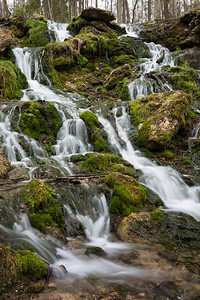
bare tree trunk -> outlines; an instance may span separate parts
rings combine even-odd
[[[133,10],[132,23],[134,23],[135,17],[135,13],[138,1],[139,0],[135,0],[134,7],[133,5]]]
[[[125,1],[125,6],[127,14],[127,18],[126,22],[129,23],[130,23],[130,14],[128,2],[127,0],[123,0]]]
[[[125,11],[125,0],[122,0],[122,23],[126,23],[126,19],[125,14],[126,16]]]
[[[170,14],[169,13],[169,0],[164,0],[164,4],[163,2],[164,6],[164,17],[165,19],[169,19]]]
[[[162,5],[161,0],[157,0],[155,4],[154,2],[154,18],[157,19],[161,19],[162,9]]]
[[[53,20],[52,13],[51,2],[50,1],[52,0],[48,0],[48,6],[49,16],[50,20]]]
[[[97,3],[95,3],[96,5],[96,9],[98,6],[98,0],[94,1]]]
[[[148,22],[151,21],[151,13],[152,15],[151,4],[152,6],[151,0],[148,0]]]
[[[121,9],[122,11],[122,1],[121,0],[117,0],[117,16],[118,24],[121,24],[122,20]]]
[[[188,4],[186,0],[182,1],[184,2],[184,11],[185,13],[188,9]]]
[[[4,10],[6,19],[7,18],[9,18],[11,14],[11,13],[8,8],[7,1],[5,0],[3,0]]]
[[[3,10],[2,1],[0,0],[0,17],[3,17]]]

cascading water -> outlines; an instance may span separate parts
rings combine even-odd
[[[175,61],[172,54],[168,49],[152,42],[150,43],[143,43],[148,47],[150,56],[149,58],[140,58],[138,64],[136,68],[138,75],[134,81],[129,84],[129,89],[130,95],[132,100],[141,98],[153,93],[160,92],[169,91],[167,90],[172,90],[171,86],[168,84],[164,78],[160,79],[155,73],[159,73],[165,67],[175,67]],[[125,28],[128,30],[128,36],[136,37],[137,39],[138,35],[134,33],[136,32],[134,26],[127,25]],[[139,32],[139,28],[137,31]]]
[[[88,141],[86,128],[83,121],[78,118],[82,109],[77,108],[77,103],[82,96],[66,93],[53,89],[48,78],[43,74],[42,65],[38,74],[40,49],[16,48],[14,52],[16,59],[16,64],[28,78],[29,88],[25,90],[21,101],[33,101],[38,99],[50,102],[55,105],[62,119],[62,126],[57,135],[57,140],[54,146],[55,155],[49,157],[45,150],[34,140],[20,133],[12,131],[10,117],[17,104],[11,108],[3,107],[0,113],[0,126],[4,152],[13,165],[22,164],[31,172],[35,167],[32,156],[40,161],[59,169],[62,174],[72,174],[70,166],[70,158],[71,154],[91,152],[92,148]],[[31,227],[26,215],[22,215],[14,225],[13,230],[0,225],[0,233],[6,236],[8,240],[30,245],[39,254],[52,263],[53,267],[64,265],[69,273],[62,280],[72,281],[78,278],[82,278],[92,275],[107,279],[146,278],[158,275],[151,270],[138,268],[110,261],[109,257],[114,255],[118,258],[124,249],[132,249],[133,245],[131,246],[124,243],[110,243],[109,225],[110,221],[105,195],[101,193],[87,197],[88,203],[87,212],[82,210],[81,206],[74,201],[75,213],[66,205],[66,209],[69,214],[81,222],[85,230],[87,240],[83,245],[90,246],[101,246],[107,254],[107,258],[99,258],[87,256],[82,249],[67,248],[56,240],[39,232]],[[134,150],[128,138],[127,132],[130,125],[128,115],[123,107],[123,114],[118,118],[114,109],[119,136],[118,138],[115,131],[108,120],[99,115],[99,120],[103,125],[108,134],[111,144],[117,147],[123,158],[142,171],[141,183],[147,186],[158,194],[164,202],[167,208],[188,213],[200,221],[199,187],[188,187],[182,180],[176,171],[168,167],[161,167],[142,156],[141,152]],[[160,71],[163,66],[174,66],[171,56],[168,50],[152,43],[147,45],[152,55],[149,59],[140,60],[140,72],[148,74],[153,71]],[[146,76],[142,75],[129,86],[133,98],[139,98],[155,91],[148,82],[145,86]],[[55,32],[56,40],[61,41],[66,37],[60,37],[58,33],[59,27],[53,22],[48,22],[49,29]],[[33,156],[28,155],[19,142],[19,137],[24,139],[31,149]],[[155,61],[163,50],[165,54],[163,62],[159,64]],[[119,137],[126,143],[126,148],[119,143]],[[171,89],[168,85],[164,83],[164,89]],[[46,82],[46,86],[40,82]],[[85,190],[89,186],[85,184]]]
[[[48,20],[47,24],[48,28],[51,38],[51,42],[63,42],[66,38],[70,38],[71,36],[70,32],[68,30],[67,32],[68,23],[57,23],[53,21],[49,20]]]

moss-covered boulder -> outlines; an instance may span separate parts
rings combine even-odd
[[[178,19],[164,20],[158,20],[144,24],[142,29],[140,32],[140,36],[149,42],[153,42],[158,43],[168,48],[173,51],[179,48],[183,49],[195,47],[200,47],[200,37],[199,33],[200,23],[200,10],[195,10],[189,12],[182,16]]]
[[[53,151],[51,146],[55,143],[56,135],[62,124],[61,119],[55,107],[51,104],[47,102],[39,100],[39,101],[28,102],[24,102],[21,107],[21,112],[18,106],[14,111],[11,123],[13,127],[16,131],[21,131],[25,134],[43,143],[43,144],[50,153]],[[19,120],[19,114],[20,116],[19,123],[15,121]],[[19,125],[19,129],[18,127],[17,123]]]
[[[138,100],[132,101],[130,104],[130,112],[132,121],[138,128],[138,136],[137,143],[141,146],[148,148],[152,150],[156,150],[165,149],[169,145],[171,141],[176,135],[182,126],[183,127],[185,124],[185,118],[189,110],[189,105],[191,101],[191,96],[180,91],[169,91],[171,92],[160,93],[151,95]]]
[[[23,37],[21,45],[23,47],[41,47],[47,45],[50,41],[50,36],[48,32],[47,24],[47,20],[41,20],[33,18],[29,18],[24,24],[26,35]]]
[[[113,195],[110,206],[110,212],[113,214],[121,216],[126,216],[130,214],[132,212],[140,211],[142,208],[146,200],[146,188],[145,188],[136,181],[133,177],[126,175],[125,175],[118,173],[112,173],[108,175],[107,175],[104,180],[107,184],[107,185],[113,189]]]
[[[156,209],[151,212],[146,212],[132,213],[127,217],[122,220],[118,228],[118,234],[121,239],[127,242],[144,242],[159,243],[163,245],[170,250],[177,251],[177,250],[184,251],[188,250],[192,251],[192,249],[198,249],[200,245],[200,242],[198,237],[200,228],[200,223],[191,217],[187,215],[181,213],[171,212],[165,212],[159,209]]]
[[[116,172],[120,172],[125,173],[132,174],[132,171],[131,166],[128,162],[117,156],[113,154],[101,154],[95,153],[91,155],[90,156],[90,157],[83,161],[81,169],[82,174],[83,173],[99,173]]]
[[[36,179],[32,179],[23,189],[21,193],[22,197],[24,200],[28,209],[28,213],[32,226],[43,232],[51,232],[48,228],[49,226],[52,227],[59,228],[62,232],[65,228],[65,222],[61,205],[59,202],[55,193],[53,193],[52,189],[45,185],[43,182]],[[58,235],[55,236],[58,237]]]
[[[78,17],[74,17],[70,23],[67,29],[75,34],[78,34],[83,27],[87,26],[91,26],[91,25],[97,29],[104,32],[108,32],[113,29],[114,30],[121,34],[125,33],[125,29],[114,23],[110,23],[114,20],[115,20],[115,16],[109,11],[97,8],[90,7],[85,9],[84,9]]]
[[[6,178],[7,175],[11,168],[11,164],[8,160],[4,158],[1,152],[0,153],[0,179],[4,178],[2,179]]]
[[[97,116],[93,113],[89,111],[84,111],[80,116],[80,118],[84,121],[87,128],[89,134],[89,138],[91,142],[94,146],[94,150],[97,152],[107,152],[108,150],[108,144],[107,135],[105,131],[104,132],[103,127],[99,121]]]
[[[13,250],[9,247],[4,246],[6,245],[0,244],[0,266],[1,264],[0,271],[1,280],[0,283],[0,294],[6,291],[8,288],[17,283],[20,278],[21,272],[21,266],[20,262],[17,258],[14,250]]]
[[[14,100],[20,99],[22,95],[22,91],[20,90],[27,88],[28,86],[27,80],[25,76],[18,67],[17,67],[9,61],[0,60],[0,99],[5,100]]]
[[[0,244],[0,266],[1,264],[0,273],[1,278],[0,285],[0,294],[5,292],[23,279],[24,275],[33,280],[37,280],[47,275],[48,269],[44,262],[40,261],[40,259],[34,254],[29,251],[24,250],[20,251],[21,250],[15,250],[10,247],[5,246],[4,244]]]

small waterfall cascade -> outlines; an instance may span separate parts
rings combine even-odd
[[[70,32],[67,29],[67,28],[69,24],[67,23],[57,23],[53,21],[49,20],[47,22],[48,29],[51,37],[51,42],[63,42],[66,38],[70,38],[71,36]]]
[[[38,74],[39,62],[41,52],[40,48],[28,49],[15,48],[13,51],[16,58],[16,64],[27,77],[29,85],[19,103],[2,107],[0,113],[0,137],[2,141],[2,150],[9,161],[16,167],[27,168],[29,175],[29,180],[32,179],[34,169],[46,165],[48,170],[50,169],[52,174],[60,174],[64,176],[73,174],[70,158],[73,154],[84,154],[93,150],[88,141],[88,136],[85,124],[78,116],[84,110],[78,107],[78,101],[84,99],[80,95],[65,93],[52,87],[50,81],[45,75],[41,67]],[[120,282],[135,278],[149,279],[160,276],[158,272],[128,265],[125,260],[120,262],[123,251],[131,253],[135,245],[111,241],[109,212],[105,195],[97,189],[92,193],[89,183],[82,183],[86,196],[76,201],[76,190],[71,191],[74,211],[65,203],[65,209],[70,216],[80,222],[84,228],[86,238],[79,247],[70,246],[70,242],[66,246],[53,237],[46,235],[31,227],[27,214],[21,214],[19,217],[15,216],[15,222],[12,230],[0,224],[0,235],[14,245],[34,251],[50,262],[52,267],[57,270],[60,265],[65,266],[68,272],[61,277],[64,283],[85,278],[92,275],[101,279]],[[189,214],[200,221],[200,204],[199,200],[200,188],[187,186],[176,171],[172,168],[159,166],[143,156],[141,152],[134,149],[128,137],[128,129],[130,125],[129,115],[122,106],[122,115],[118,116],[116,108],[114,111],[119,137],[110,122],[99,114],[98,118],[108,135],[110,142],[114,149],[117,148],[122,157],[142,173],[140,182],[158,194],[165,204],[165,209],[182,212]],[[19,119],[21,114],[20,109],[24,101],[34,101],[41,100],[54,104],[62,121],[62,125],[57,134],[57,139],[53,148],[55,152],[51,157],[40,143],[20,132],[16,132],[12,129],[11,122],[12,115],[15,109],[19,110]],[[153,85],[151,79],[146,81],[149,73],[161,71],[163,66],[173,66],[174,62],[168,50],[158,45],[151,43],[147,44],[151,53],[151,58],[141,59],[139,71],[140,75],[129,87],[132,98],[136,99],[155,92],[158,87]],[[55,40],[61,41],[69,37],[66,29],[67,25],[48,21],[49,30],[54,32]],[[105,253],[104,258],[86,254],[85,249],[93,246],[102,248]],[[162,63],[157,63],[158,57],[163,50],[165,54]],[[128,34],[132,36],[136,35],[132,25],[128,28]],[[168,83],[161,83],[165,90],[170,89]],[[120,144],[119,138],[126,143],[126,148]]]
[[[123,107],[123,113],[121,117],[117,117],[116,113],[116,109],[114,110],[119,134],[120,138],[124,140],[126,144],[126,148],[121,146],[116,135],[116,133],[109,121],[99,116],[99,120],[103,125],[109,136],[111,144],[117,146],[123,158],[133,165],[135,169],[141,170],[143,174],[140,179],[141,183],[149,188],[155,192],[163,201],[165,205],[168,210],[183,212],[188,214],[192,216],[198,220],[200,220],[200,187],[197,186],[191,187],[184,183],[178,172],[170,167],[159,166],[155,163],[144,157],[139,150],[134,150],[132,145],[128,138],[128,128],[130,128],[130,120],[128,114]]]
[[[167,82],[162,75],[160,79],[160,76],[154,73],[160,73],[164,67],[175,67],[175,61],[172,54],[168,49],[152,42],[148,43],[145,42],[149,50],[150,56],[149,58],[140,58],[138,64],[135,71],[137,71],[138,75],[134,81],[129,84],[129,89],[130,95],[132,100],[141,98],[149,95],[153,93],[162,92],[172,90],[171,86]],[[127,31],[127,36],[134,37],[138,38],[139,28],[134,25],[126,25],[125,27]]]

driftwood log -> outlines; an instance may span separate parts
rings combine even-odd
[[[159,63],[163,62],[165,56],[165,52],[163,48],[161,52],[161,53],[156,62]]]

